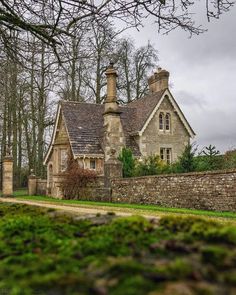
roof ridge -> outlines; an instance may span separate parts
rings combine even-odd
[[[102,106],[103,104],[94,103],[86,102],[73,101],[61,100],[60,99],[59,103],[64,103],[68,104],[69,103],[82,104],[93,105],[97,105]]]
[[[125,105],[130,105],[130,104],[138,102],[147,98],[148,97],[161,93],[164,93],[168,88],[155,92],[150,92],[148,93],[144,96],[138,99],[137,98],[132,100],[132,101],[129,102]]]

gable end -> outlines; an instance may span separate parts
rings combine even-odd
[[[188,122],[180,108],[174,99],[172,95],[168,89],[163,93],[163,94],[160,100],[155,107],[150,115],[147,119],[141,130],[139,132],[139,136],[142,136],[148,125],[153,118],[165,98],[168,97],[168,99],[172,105],[174,109],[175,114],[176,113],[183,124],[188,133],[191,138],[194,138],[195,134],[193,130]]]

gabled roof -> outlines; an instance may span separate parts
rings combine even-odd
[[[130,109],[135,109],[136,113],[135,117],[131,119],[134,121],[132,122],[133,132],[137,132],[141,131],[142,128],[156,106],[160,101],[164,94],[165,90],[157,92],[151,93],[142,98],[137,100],[134,100],[126,105]]]
[[[157,111],[161,105],[161,104],[165,98],[167,98],[173,107],[175,111],[182,123],[190,137],[192,138],[196,135],[188,122],[180,108],[169,90],[170,89],[165,89],[164,91],[158,92],[153,95],[153,96],[157,103],[156,104],[146,119],[141,127],[139,131],[139,135],[143,135],[142,134]],[[162,95],[157,95],[158,93]]]
[[[63,101],[61,104],[61,110],[63,118],[64,118],[72,150],[75,157],[77,157],[85,154],[94,155],[103,155],[102,143],[103,139],[103,121],[104,105],[73,102]],[[139,149],[134,139],[130,136],[130,132],[132,132],[132,128],[129,121],[130,115],[133,111],[129,112],[128,113],[127,108],[120,107],[121,115],[121,121],[124,132],[125,138],[126,146],[131,149],[135,156],[140,155]]]
[[[102,115],[104,110],[104,105],[95,104],[81,103],[69,101],[61,101],[61,110],[67,130],[69,137],[69,139],[74,156],[77,156],[85,154],[98,154],[103,155],[103,149],[102,151],[101,141],[103,130],[103,119]]]
[[[97,104],[83,103],[68,101],[61,101],[58,108],[56,121],[51,144],[44,161],[45,164],[49,157],[53,145],[60,114],[64,120],[73,154],[75,158],[83,155],[98,156],[104,157],[102,146],[103,146],[103,121],[104,105]],[[135,156],[141,155],[137,144],[134,139],[134,135],[141,135],[154,115],[164,99],[167,95],[170,101],[190,136],[192,138],[195,134],[168,89],[165,90],[149,94],[143,98],[134,101],[124,106],[120,106],[119,110],[121,113],[121,121],[125,137],[125,141],[126,147],[130,148]]]

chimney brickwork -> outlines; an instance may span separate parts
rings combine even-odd
[[[148,80],[148,84],[149,86],[150,92],[154,93],[157,92],[167,89],[169,86],[169,72],[163,69],[159,68],[158,67],[158,71],[153,74]]]

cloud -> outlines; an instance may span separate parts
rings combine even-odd
[[[196,133],[197,133],[196,140],[200,146],[207,146],[212,143],[223,152],[231,147],[236,147],[236,40],[235,36],[236,20],[236,4],[229,12],[222,15],[219,20],[213,20],[208,24],[205,13],[204,1],[196,1],[194,8],[196,23],[201,24],[209,30],[205,33],[189,39],[185,32],[178,29],[165,36],[157,35],[157,31],[149,19],[146,25],[139,33],[134,31],[132,35],[136,40],[137,45],[146,44],[149,39],[154,43],[159,53],[160,66],[170,71],[170,79],[172,86],[171,91]]]
[[[203,95],[200,94],[196,95],[198,94],[189,93],[189,92],[184,90],[180,90],[180,91],[175,92],[175,96],[178,103],[180,105],[187,107],[196,107],[202,109],[207,105],[207,102]]]
[[[200,6],[197,6],[195,11],[197,17],[196,22],[203,25],[208,31],[197,36],[193,36],[191,39],[187,38],[186,33],[180,30],[176,30],[167,36],[160,35],[157,37],[158,43],[157,43],[160,53],[166,52],[175,59],[177,56],[186,62],[191,62],[192,66],[199,66],[199,62],[202,64],[210,63],[217,59],[227,61],[235,57],[236,47],[236,38],[232,37],[235,35],[235,22],[236,6],[229,12],[221,16],[219,20],[212,19],[209,23],[206,21],[205,14]]]

